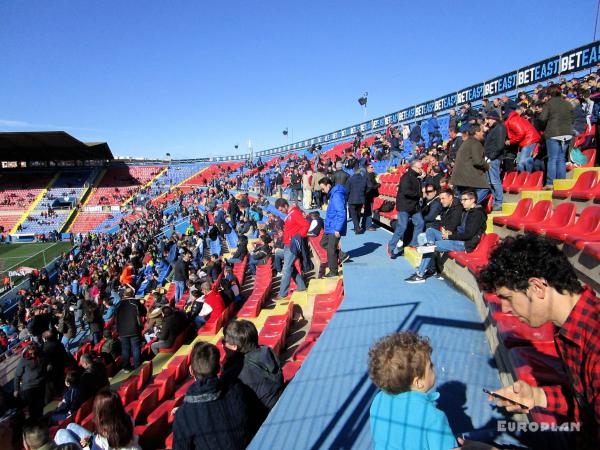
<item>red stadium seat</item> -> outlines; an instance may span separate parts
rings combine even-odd
[[[152,365],[152,360],[142,363],[137,379],[137,391],[141,391],[147,382],[148,382],[152,375],[153,366]]]
[[[507,216],[498,216],[493,218],[493,223],[497,225],[506,225],[509,220],[520,220],[524,218],[529,212],[533,204],[533,200],[529,198],[519,200],[514,211],[511,215]]]
[[[124,405],[126,405],[130,403],[136,399],[138,394],[138,377],[131,377],[126,380],[119,386],[118,393]]]
[[[585,208],[575,223],[566,227],[550,229],[546,231],[546,236],[559,240],[565,240],[570,234],[573,239],[585,240],[586,236],[596,233],[600,230],[600,206],[593,205]]]
[[[306,357],[312,349],[316,342],[317,341],[307,340],[305,339],[298,347],[294,353],[292,357],[293,361],[303,362]]]
[[[189,388],[195,381],[193,378],[191,378],[188,380],[175,391],[174,396],[175,399],[183,398]]]
[[[552,385],[568,385],[568,377],[564,370],[562,359],[542,354],[530,347],[517,347],[509,350],[509,358],[515,371],[517,378],[524,381],[533,386]]]
[[[149,384],[146,389],[157,388],[158,390],[158,401],[161,402],[173,396],[175,389],[175,373],[169,370],[164,370],[154,379],[152,384]]]
[[[504,191],[508,191],[508,189],[513,183],[518,173],[518,172],[514,171],[516,172],[507,172],[504,177],[502,181],[502,186]]]
[[[301,367],[301,363],[297,361],[289,361],[283,365],[282,370],[284,381],[286,383],[288,383],[295,375],[300,368]]]
[[[519,186],[515,186],[514,191],[517,192],[541,190],[542,188],[544,173],[543,171],[537,171],[530,174],[527,178],[523,185]]]
[[[182,382],[189,374],[189,366],[188,361],[186,355],[181,355],[173,358],[169,364],[169,368],[172,368],[175,374],[175,379],[176,383]]]
[[[146,389],[140,393],[138,400],[134,401],[126,406],[126,410],[132,417],[137,424],[141,422],[158,406],[158,388],[154,386]]]
[[[562,202],[554,210],[551,217],[544,222],[534,223],[524,223],[524,231],[531,232],[538,234],[544,234],[548,229],[561,228],[568,226],[574,223],[576,219],[577,208],[575,204],[568,202]]]
[[[526,172],[521,172],[519,173],[518,173],[513,182],[508,188],[508,192],[512,193],[516,193],[521,192],[517,189],[521,188],[526,185],[528,179],[530,175],[530,173]]]
[[[139,438],[140,446],[145,450],[155,450],[161,448],[164,441],[168,433],[168,414],[166,410],[157,418],[153,422],[149,422],[147,425],[135,426],[135,433]]]
[[[471,253],[463,252],[449,252],[449,256],[453,258],[458,263],[464,267],[468,266],[472,262],[487,262],[490,253],[497,244],[499,240],[499,236],[494,233],[483,234],[478,245]]]
[[[148,415],[147,420],[148,423],[158,420],[160,416],[165,412],[167,412],[168,422],[169,425],[172,425],[173,421],[174,421],[175,409],[181,405],[183,401],[183,397],[175,399],[167,400],[162,403],[153,411]]]
[[[571,197],[574,192],[577,195],[583,196],[587,192],[591,192],[596,185],[598,178],[597,172],[593,171],[588,171],[582,173],[578,178],[575,183],[570,189],[562,190],[553,190],[553,198],[566,198]]]
[[[534,328],[521,321],[515,316],[506,316],[508,317],[499,318],[496,322],[497,331],[499,336],[507,348],[527,346],[533,347],[542,353],[555,354],[554,337],[555,328],[550,322],[540,327]]]
[[[600,242],[586,242],[583,247],[583,251],[588,254],[595,257],[596,259],[600,260]]]
[[[93,406],[94,398],[90,398],[81,405],[76,412],[73,417],[73,421],[76,423],[80,423],[87,417],[92,411]]]
[[[525,224],[532,223],[538,223],[546,221],[552,214],[552,201],[548,200],[541,200],[536,203],[526,216],[519,219],[510,217],[506,222],[506,226],[513,229],[518,230],[523,228]]]

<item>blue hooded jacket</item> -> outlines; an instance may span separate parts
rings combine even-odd
[[[347,221],[346,200],[347,192],[345,186],[341,185],[334,185],[329,193],[329,203],[327,209],[325,220],[325,226],[324,230],[325,234],[334,234],[337,230],[342,236],[346,235],[347,227]]]

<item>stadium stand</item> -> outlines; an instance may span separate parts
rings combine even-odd
[[[193,347],[200,342],[215,344],[224,369],[231,354],[224,327],[241,319],[252,323],[260,346],[269,348],[281,364],[281,376],[287,387],[248,448],[363,448],[370,444],[367,409],[376,391],[365,373],[364,360],[370,343],[383,333],[407,329],[432,336],[442,386],[465,376],[462,410],[469,409],[474,427],[489,427],[502,417],[484,406],[481,384],[497,389],[522,379],[533,386],[571,385],[555,345],[556,326],[548,323],[533,328],[503,306],[503,300],[493,292],[482,292],[479,277],[507,237],[538,235],[559,246],[572,265],[579,280],[597,290],[600,286],[597,268],[600,257],[600,184],[596,167],[595,130],[591,126],[573,141],[582,148],[586,163],[569,162],[568,179],[554,179],[552,186],[544,186],[545,172],[504,170],[501,183],[505,198],[500,211],[492,210],[493,191],[480,203],[488,221],[470,251],[436,252],[442,270],[436,274],[452,284],[429,277],[432,291],[403,283],[397,272],[405,275],[420,264],[422,249],[400,244],[404,257],[392,265],[383,250],[388,240],[383,231],[344,237],[343,245],[360,264],[342,264],[343,276],[334,278],[326,270],[328,255],[320,243],[328,227],[308,239],[306,251],[313,267],[307,270],[297,258],[294,267],[308,279],[307,289],[300,292],[292,279],[288,298],[276,299],[282,273],[281,212],[271,206],[276,187],[295,189],[293,170],[298,167],[307,179],[299,180],[312,210],[318,193],[309,175],[319,171],[335,178],[338,160],[350,176],[355,166],[373,165],[377,173],[378,195],[373,198],[373,216],[378,226],[394,229],[404,206],[396,204],[406,192],[402,182],[411,176],[411,164],[400,156],[394,164],[389,148],[390,127],[379,136],[343,140],[318,149],[305,146],[287,154],[223,163],[196,162],[146,165],[111,163],[104,167],[29,174],[3,173],[0,179],[0,207],[4,233],[20,226],[19,232],[41,235],[67,228],[78,244],[65,260],[60,257],[49,282],[43,274],[33,276],[31,289],[20,294],[25,314],[14,325],[0,362],[1,379],[9,380],[39,334],[17,333],[43,313],[45,301],[74,307],[73,324],[64,324],[65,347],[86,372],[89,354],[111,375],[109,381],[135,425],[134,431],[143,449],[173,448],[176,413],[194,380],[189,373]],[[442,189],[462,167],[449,159],[452,142],[431,143],[437,129],[423,121],[421,139],[413,142],[405,135],[403,151],[424,162],[423,186],[429,181]],[[141,366],[127,354],[104,355],[107,342],[126,338],[115,325],[113,297],[125,303],[135,293],[147,312],[139,314]],[[65,419],[55,421],[53,435],[74,422],[94,432],[93,397],[89,397]],[[162,320],[162,331],[167,327],[166,305],[188,319],[154,355],[152,345],[166,338],[154,320]],[[529,412],[527,420],[559,424],[568,419],[560,414],[536,409]],[[212,308],[198,323],[190,315],[198,297]],[[248,251],[230,264],[232,276],[226,275],[225,263],[245,245],[241,235],[249,237]],[[254,248],[266,234],[272,244],[267,255],[257,258]],[[441,139],[447,142],[450,117],[438,117]],[[179,262],[189,253],[191,267],[180,280]],[[78,306],[77,296],[83,293],[97,301]],[[485,122],[487,113],[475,111],[476,121]],[[473,138],[474,127],[463,132],[465,141]],[[132,291],[106,288],[120,285],[134,287]],[[516,107],[512,99],[503,100],[505,109]],[[40,405],[27,398],[30,412]],[[428,205],[427,197],[418,196],[417,203]],[[365,301],[365,286],[374,294]],[[71,205],[61,211],[61,198]],[[209,283],[209,288],[202,291],[201,280]],[[565,82],[564,94],[574,87]],[[319,410],[319,424],[311,415]],[[534,116],[523,107],[523,117]]]

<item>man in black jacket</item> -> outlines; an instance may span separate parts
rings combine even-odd
[[[336,162],[336,171],[333,173],[332,178],[334,185],[336,185],[340,184],[346,186],[346,184],[349,178],[349,176],[343,169],[343,165],[341,161],[337,161],[339,162]]]
[[[455,161],[458,150],[463,142],[462,134],[458,133],[458,131],[454,128],[449,128],[449,134],[450,140],[447,145],[448,151],[448,159],[451,163]]]
[[[145,309],[137,299],[133,298],[135,292],[130,287],[124,290],[124,297],[119,303],[115,311],[115,320],[118,336],[121,343],[122,351],[122,357],[123,371],[131,371],[130,360],[131,353],[133,357],[133,368],[137,368],[141,363],[141,356],[140,349],[142,325],[141,324],[141,318],[145,313]]]
[[[424,188],[423,205],[421,212],[424,222],[425,230],[432,227],[436,227],[439,222],[439,217],[443,208],[436,188],[433,184],[427,183]]]
[[[184,331],[186,319],[184,315],[178,310],[174,311],[170,306],[163,306],[161,310],[163,318],[161,330],[158,334],[158,340],[151,344],[151,349],[154,354],[158,354],[159,349],[172,347],[177,337]]]
[[[290,183],[289,185],[291,190],[290,193],[290,203],[297,204],[299,199],[302,197],[302,177],[299,173],[298,169],[294,168],[292,173],[290,177]]]
[[[251,429],[255,431],[259,428],[271,409],[277,401],[283,389],[283,377],[279,360],[270,347],[258,345],[258,332],[254,324],[246,320],[235,320],[228,323],[224,330],[224,345],[227,357],[223,367],[223,378],[230,381],[236,378],[247,387],[250,395],[249,406],[254,413],[251,419]]]
[[[377,229],[372,225],[372,212],[374,199],[379,196],[379,191],[380,183],[377,182],[374,166],[370,164],[367,164],[366,168],[367,174],[366,172],[367,183],[362,226],[363,230],[374,231]]]
[[[498,211],[502,209],[503,195],[503,191],[502,182],[500,174],[501,170],[501,163],[504,156],[505,142],[507,138],[507,133],[505,125],[501,122],[500,117],[497,112],[494,110],[487,114],[485,124],[487,131],[484,143],[484,153],[489,166],[487,174],[491,185],[493,198],[493,210]]]
[[[443,208],[440,214],[440,220],[439,229],[448,231],[455,232],[461,223],[464,209],[460,200],[456,198],[454,191],[448,188],[441,191],[439,195],[440,202]]]
[[[425,281],[425,274],[431,262],[434,252],[464,251],[470,252],[475,249],[486,229],[487,216],[481,207],[476,204],[477,197],[475,193],[471,191],[466,191],[461,194],[461,200],[464,210],[461,218],[461,222],[456,231],[452,231],[444,229],[440,231],[433,228],[428,229],[426,233],[427,244],[416,249],[423,255],[419,268],[416,273],[404,280],[409,283],[421,283]]]
[[[423,231],[424,222],[420,210],[420,202],[422,194],[420,180],[423,173],[422,163],[419,159],[411,162],[411,166],[401,178],[399,184],[396,199],[397,221],[393,236],[389,242],[387,248],[388,256],[394,258],[396,254],[396,249],[403,246],[403,238],[410,218],[413,224],[413,235],[410,244],[412,246],[417,246],[417,235]]]
[[[248,424],[252,412],[247,405],[243,386],[236,379],[226,382],[217,376],[220,368],[219,359],[219,351],[214,345],[204,342],[199,342],[193,347],[190,368],[195,381],[186,392],[182,406],[177,409],[173,426],[173,450],[205,449],[210,450],[236,450],[245,448],[249,441],[251,434]]]
[[[80,359],[80,365],[84,370],[81,376],[82,398],[82,402],[95,396],[101,389],[110,387],[110,384],[107,375],[105,366],[99,361],[94,359],[93,355],[90,353],[84,353]]]
[[[188,266],[191,259],[191,253],[185,252],[184,254],[174,261],[170,263],[173,270],[173,281],[176,286],[176,291],[174,300],[176,304],[184,293],[185,289],[185,283],[188,277]]]
[[[362,173],[360,167],[356,167],[354,170],[354,174],[349,178],[346,184],[346,188],[348,192],[348,208],[354,227],[355,234],[361,234],[363,231],[360,225],[362,212],[362,208],[365,202],[365,197],[367,186],[367,178]]]

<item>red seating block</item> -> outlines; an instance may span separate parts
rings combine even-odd
[[[560,358],[550,356],[539,353],[534,348],[520,347],[509,350],[509,358],[516,373],[517,378],[524,381],[533,386],[550,385],[555,385],[559,384],[568,385],[568,377],[564,370],[563,362]]]
[[[471,253],[463,252],[448,252],[449,256],[455,260],[456,262],[464,267],[468,267],[473,272],[478,273],[481,268],[487,264],[489,256],[499,241],[499,236],[493,232],[488,234],[484,234],[476,248]]]
[[[518,230],[522,228],[529,223],[538,223],[546,221],[552,214],[552,202],[548,200],[541,200],[536,203],[526,216],[519,218],[515,218],[509,217],[506,222],[506,226],[513,229]]]
[[[548,323],[540,327],[535,328],[531,327],[514,316],[506,316],[496,321],[496,326],[500,337],[506,347],[509,348],[525,346],[534,346],[538,351],[550,354],[555,353],[554,346],[554,325]]]
[[[175,409],[181,405],[183,401],[183,396],[175,399],[167,400],[162,403],[153,411],[148,415],[147,421],[148,423],[153,422],[159,419],[161,415],[165,412],[167,413],[168,423],[171,426],[174,420]]]
[[[187,335],[187,329],[181,332],[174,341],[172,346],[168,348],[163,348],[159,349],[159,353],[174,353],[184,344],[186,335]]]
[[[139,373],[137,377],[137,391],[141,391],[146,383],[148,382],[152,375],[153,366],[152,365],[152,360],[142,363]]]
[[[118,393],[121,399],[123,404],[126,405],[130,403],[136,399],[138,394],[138,377],[131,377],[126,380],[119,386]]]
[[[191,378],[188,380],[175,391],[174,396],[175,400],[181,398],[182,400],[186,393],[189,388],[195,381],[193,378]]]
[[[140,446],[145,450],[155,450],[161,447],[160,443],[164,442],[168,432],[168,415],[165,410],[155,421],[150,422],[146,425],[138,426],[135,427],[135,434],[139,436]]]
[[[289,361],[283,365],[282,370],[284,381],[286,383],[288,383],[295,375],[300,368],[301,366],[301,362],[297,361]]]
[[[537,171],[530,174],[529,175],[524,183],[520,186],[515,186],[511,192],[517,192],[541,190],[543,182],[544,175],[543,171]]]
[[[518,173],[518,172],[514,171],[516,172],[507,172],[504,177],[502,181],[502,186],[504,191],[507,192],[509,187],[512,185]]]
[[[189,373],[189,367],[188,360],[186,355],[181,355],[173,358],[169,364],[169,368],[173,370],[175,374],[175,382],[178,383],[184,380]]]
[[[309,353],[312,349],[316,342],[313,340],[309,340],[305,339],[298,347],[294,353],[292,357],[293,361],[303,362]]]
[[[588,254],[595,257],[596,259],[600,260],[600,242],[586,242],[583,247],[583,251]]]
[[[553,198],[566,198],[571,197],[574,193],[577,197],[575,198],[584,198],[589,199],[594,198],[591,196],[587,197],[587,193],[591,193],[591,192],[596,185],[598,181],[598,174],[594,171],[590,171],[586,172],[583,172],[578,178],[575,183],[570,189],[562,190],[553,190]]]
[[[554,210],[550,218],[548,218],[545,222],[531,223],[525,223],[523,227],[526,232],[531,232],[539,234],[544,234],[548,229],[561,228],[572,224],[575,222],[577,209],[575,204],[569,202],[559,203]]]
[[[529,212],[532,207],[533,203],[532,199],[527,198],[519,200],[516,207],[514,211],[511,215],[507,216],[499,216],[493,218],[493,223],[499,225],[506,225],[509,220],[520,220],[526,216]]]
[[[166,439],[165,440],[165,448],[168,449],[172,449],[173,447],[173,433],[170,433]]]
[[[521,172],[519,173],[518,173],[513,182],[508,188],[508,192],[513,193],[517,193],[519,188],[525,185],[530,175],[528,172]]]
[[[169,370],[165,370],[158,375],[155,379],[152,384],[148,385],[147,389],[154,388],[158,388],[158,401],[161,402],[173,396],[175,389],[175,373]]]
[[[76,423],[81,423],[82,420],[92,412],[94,398],[89,398],[91,399],[86,400],[78,409],[74,415],[72,420]]]
[[[600,231],[600,206],[594,205],[585,208],[582,212],[578,219],[574,224],[559,228],[548,229],[546,232],[546,236],[559,240],[565,240],[570,234],[574,240],[576,238],[584,241],[587,235]]]
[[[138,400],[135,401],[125,406],[126,411],[129,413],[136,423],[142,422],[158,405],[158,389],[156,386],[152,386],[140,393]]]
[[[96,431],[95,430],[94,418],[95,416],[93,412],[83,419],[83,420],[75,422],[77,423],[87,430],[92,432]]]

